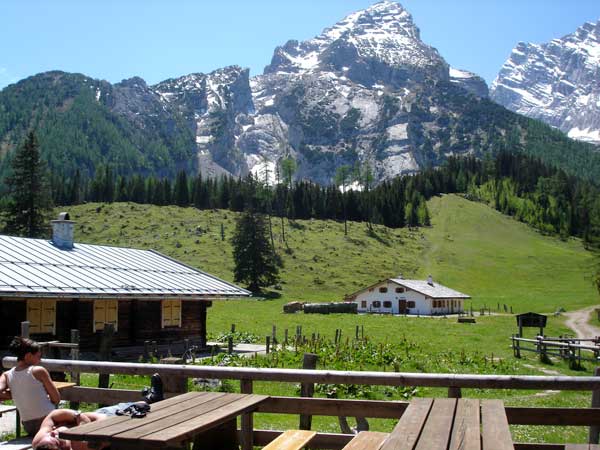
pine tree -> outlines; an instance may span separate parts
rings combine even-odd
[[[184,207],[189,206],[190,202],[189,188],[188,186],[187,175],[185,171],[180,171],[177,176],[174,187],[174,200],[176,205]]]
[[[248,210],[240,215],[236,222],[236,227],[232,239],[234,262],[234,281],[247,283],[249,291],[260,292],[261,288],[272,285],[279,280],[279,270],[269,242],[266,222],[263,216],[253,211]]]
[[[5,231],[10,234],[23,235],[27,237],[43,237],[46,233],[52,207],[50,188],[47,180],[46,167],[40,156],[39,145],[35,134],[32,130],[28,135],[24,143],[16,152],[12,164],[12,175],[5,180],[9,190],[10,198],[6,209],[7,217]]]

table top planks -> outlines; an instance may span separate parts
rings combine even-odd
[[[458,402],[454,418],[454,423],[449,450],[481,450],[480,423],[480,404],[479,400],[473,399],[461,399]]]
[[[191,439],[198,434],[215,427],[242,414],[253,410],[268,397],[263,395],[195,392],[191,392],[153,404],[151,410],[146,417],[138,419],[127,416],[117,416],[83,425],[60,432],[61,437],[72,440],[103,441],[121,446],[130,447],[136,446],[161,448],[176,445]]]
[[[423,428],[422,434],[417,443],[416,450],[446,449],[451,435],[454,415],[456,407],[457,399],[444,398],[442,399],[436,399],[432,406],[429,417]]]
[[[393,430],[380,448],[382,450],[514,450],[514,448],[505,411],[503,402],[499,400],[455,399],[442,398],[435,399],[420,398],[412,401]]]
[[[418,440],[433,403],[433,399],[427,398],[417,398],[412,400],[396,426],[392,432],[381,447],[380,450],[413,450]]]
[[[490,449],[501,450],[514,450],[514,447],[503,402],[500,400],[481,400],[481,407],[482,429],[481,431],[482,441],[482,446],[484,450]]]

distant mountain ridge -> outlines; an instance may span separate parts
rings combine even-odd
[[[38,127],[43,151],[53,169],[65,171],[67,177],[80,167],[90,176],[99,164],[113,165],[118,173],[153,173],[170,177],[178,170],[197,171],[210,176],[225,174],[241,176],[251,173],[262,179],[276,177],[277,163],[288,156],[298,161],[296,177],[329,184],[340,166],[370,167],[376,182],[443,163],[448,155],[481,155],[509,148],[535,155],[585,177],[600,175],[600,162],[587,146],[575,143],[541,125],[510,112],[488,100],[488,90],[484,81],[475,74],[450,67],[436,49],[423,42],[410,14],[397,2],[383,1],[348,16],[313,39],[304,42],[290,41],[276,49],[264,74],[250,78],[248,70],[233,65],[206,74],[194,73],[149,86],[138,76],[113,85],[80,75],[51,72],[30,77],[0,91],[0,176],[6,169],[9,155],[30,127]]]
[[[540,45],[519,42],[502,68],[491,89],[491,98],[511,110],[543,121],[565,132],[572,138],[600,144],[600,20],[595,23],[585,23],[573,33]]]

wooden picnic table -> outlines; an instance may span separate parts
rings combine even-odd
[[[512,439],[503,403],[501,400],[455,399],[442,398],[438,399],[421,398],[412,400],[396,426],[377,450],[514,450]]]
[[[261,395],[208,392],[189,392],[151,405],[151,410],[144,418],[133,418],[129,416],[116,416],[79,426],[60,432],[60,438],[71,440],[109,442],[112,450],[121,450],[155,448],[179,448],[192,441],[194,442],[194,449],[237,450],[238,446],[236,420],[237,416],[253,412],[268,396]],[[242,423],[242,434],[251,440],[245,444],[252,448],[251,442],[252,430],[245,430]]]

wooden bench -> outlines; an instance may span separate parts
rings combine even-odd
[[[381,446],[388,436],[388,433],[362,431],[347,444],[342,450],[379,450]]]
[[[4,442],[0,442],[0,450],[28,450],[32,449],[31,443],[32,439],[30,436],[25,438],[19,438]]]
[[[476,319],[472,317],[459,317],[458,319],[458,323],[476,323]]]
[[[600,445],[594,444],[566,444],[565,446],[565,450],[600,450]]]
[[[287,430],[262,449],[265,450],[299,450],[305,447],[314,437],[317,433],[315,431],[297,430]]]
[[[16,407],[12,405],[0,405],[0,416],[4,415],[3,414],[11,412],[16,411]]]

